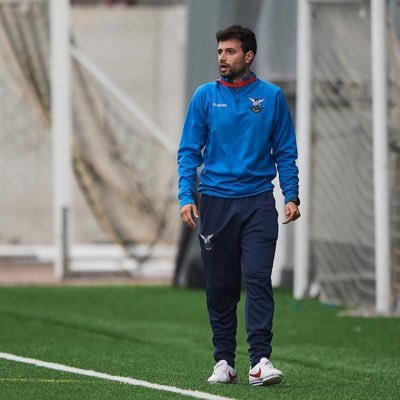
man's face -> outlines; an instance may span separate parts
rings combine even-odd
[[[244,52],[241,46],[241,42],[236,39],[229,40],[218,42],[218,61],[220,72],[221,77],[226,78],[233,79],[241,77],[248,71],[250,63],[254,55],[252,51],[245,53]]]

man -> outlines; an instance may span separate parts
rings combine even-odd
[[[214,354],[216,364],[208,383],[229,383],[238,381],[235,368],[236,332],[237,321],[236,308],[240,298],[241,272],[242,266],[247,290],[246,301],[246,321],[250,358],[249,383],[253,385],[267,385],[281,382],[283,374],[270,363],[274,303],[271,282],[271,275],[278,231],[278,226],[272,182],[278,168],[280,183],[285,199],[285,223],[296,220],[299,216],[297,153],[294,129],[284,94],[277,86],[258,79],[250,69],[257,47],[255,34],[249,29],[236,24],[216,33],[220,79],[199,87],[192,98],[185,121],[178,153],[180,215],[184,223],[194,230],[199,214],[193,198],[197,167],[203,165],[200,176],[199,190],[201,194],[200,207],[200,242],[205,277],[207,304],[213,336]]]

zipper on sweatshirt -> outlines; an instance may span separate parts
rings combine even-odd
[[[234,92],[235,98],[235,112],[238,112],[239,110],[239,102],[240,98],[239,91],[240,93],[240,88],[231,88],[233,89],[235,93]]]

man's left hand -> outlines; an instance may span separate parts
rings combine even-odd
[[[283,223],[284,224],[288,224],[289,222],[297,220],[301,215],[299,210],[297,206],[294,202],[288,202],[284,207],[284,211],[286,219]]]

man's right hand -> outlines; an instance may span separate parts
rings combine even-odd
[[[199,215],[198,216],[198,211],[196,205],[192,204],[187,204],[183,206],[182,206],[180,210],[180,215],[182,220],[185,224],[187,226],[191,229],[194,230],[196,227],[195,219],[197,219]]]

